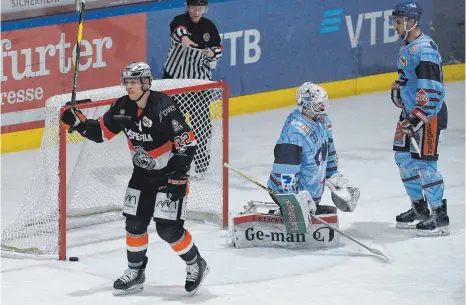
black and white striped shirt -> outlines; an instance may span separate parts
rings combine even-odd
[[[203,50],[191,47],[185,47],[180,43],[171,38],[170,43],[170,48],[164,65],[164,69],[172,78],[179,79],[196,79],[211,80],[212,78],[210,63]]]
[[[184,79],[195,79],[212,80],[211,63],[218,60],[222,57],[222,48],[220,45],[220,37],[216,27],[212,21],[203,17],[198,23],[193,23],[187,13],[174,17],[170,25],[171,34],[170,41],[170,47],[164,65],[165,78]],[[181,41],[184,36],[188,37],[199,46],[182,46]],[[206,49],[210,49],[215,55],[210,58],[205,55]]]

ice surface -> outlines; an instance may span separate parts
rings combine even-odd
[[[340,248],[323,250],[251,249],[235,249],[226,245],[227,233],[212,225],[190,222],[186,224],[202,254],[210,265],[211,271],[203,286],[194,297],[188,297],[183,289],[185,275],[184,264],[156,234],[154,226],[150,227],[149,261],[145,290],[139,294],[117,298],[111,294],[113,281],[126,269],[125,231],[123,222],[115,222],[69,231],[69,256],[79,256],[80,262],[1,258],[1,300],[3,304],[101,304],[220,304],[224,305],[249,304],[314,304],[331,305],[336,304],[445,305],[465,303],[465,125],[465,82],[448,83],[447,103],[449,110],[449,129],[444,133],[439,168],[444,177],[451,225],[451,235],[447,237],[429,238],[417,238],[414,231],[395,230],[395,215],[409,209],[409,200],[401,183],[391,149],[392,139],[399,110],[392,105],[387,92],[333,100],[329,111],[332,121],[340,171],[361,189],[360,204],[353,214],[340,214],[340,229],[374,247],[379,247],[388,252],[393,261],[389,265],[371,256],[364,250],[342,237],[343,244]],[[273,160],[273,148],[285,118],[291,107],[254,114],[232,117],[230,128],[230,164],[262,182],[266,182]],[[28,176],[34,167],[37,150],[1,155],[1,214],[2,228],[12,222],[24,198]],[[269,200],[267,193],[231,172],[230,179],[230,208],[237,213],[248,200]],[[324,198],[324,202],[331,203],[328,194]]]

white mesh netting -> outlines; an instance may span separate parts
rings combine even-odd
[[[83,139],[78,133],[66,134],[66,203],[67,209],[66,228],[70,229],[122,219],[121,213],[126,187],[133,169],[130,153],[125,135],[122,133],[109,141],[99,144]],[[223,133],[227,123],[222,118],[224,108],[223,87],[221,83],[198,80],[154,80],[151,90],[164,91],[181,88],[181,92],[172,95],[194,130],[197,139],[198,147],[190,172],[190,193],[188,197],[188,218],[223,224],[222,213],[226,203],[223,199],[223,161]],[[40,254],[54,254],[58,253],[60,219],[59,214],[60,177],[59,172],[59,154],[60,150],[59,125],[60,108],[71,99],[70,93],[50,98],[46,104],[46,122],[36,167],[25,200],[14,224],[2,231],[2,255],[15,253]],[[104,106],[81,109],[88,118],[96,118],[102,115],[114,99],[126,94],[125,89],[120,86],[81,92],[77,93],[77,100],[90,99],[94,102],[109,100]],[[194,86],[209,84],[209,88],[200,91]]]

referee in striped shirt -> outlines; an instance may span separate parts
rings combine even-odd
[[[211,63],[219,60],[222,56],[222,51],[221,40],[217,28],[213,22],[202,16],[207,12],[208,0],[186,0],[186,4],[187,8],[185,13],[174,17],[170,25],[170,47],[164,65],[164,79],[191,79],[212,80]],[[199,174],[207,171],[210,163],[209,143],[212,135],[212,127],[210,118],[209,107],[210,102],[209,92],[204,90],[184,96],[178,96],[178,100],[189,99],[187,103],[182,104],[174,98],[183,113],[188,113],[193,130],[197,138],[198,147],[195,158],[195,171]]]

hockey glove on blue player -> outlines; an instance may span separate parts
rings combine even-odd
[[[411,114],[406,118],[402,120],[400,120],[398,124],[399,124],[404,133],[408,135],[412,135],[418,131],[422,126],[424,122],[417,117]]]
[[[404,107],[402,99],[400,93],[400,88],[399,81],[395,80],[392,84],[391,89],[391,99],[395,106],[399,107],[397,108],[402,108]]]
[[[81,133],[85,128],[85,124],[87,120],[83,113],[78,109],[77,108],[66,105],[62,114],[61,119],[67,129],[76,127],[77,130]]]
[[[182,175],[174,173],[170,173],[168,177],[167,191],[168,197],[171,201],[177,201],[184,198],[188,194],[189,190],[189,180],[188,182],[189,177],[186,175]]]

